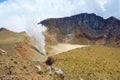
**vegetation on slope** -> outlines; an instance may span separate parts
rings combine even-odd
[[[53,56],[54,59],[56,59],[56,61],[54,65],[55,66],[59,67],[60,68],[65,72],[66,76],[65,75],[65,80],[79,80],[81,78],[84,80],[106,80],[104,79],[111,80],[120,80],[120,49],[118,48],[112,48],[100,46],[92,46],[90,47],[84,48],[72,50],[67,52],[64,52],[64,53]]]

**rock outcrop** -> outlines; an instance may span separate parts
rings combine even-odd
[[[39,24],[41,24],[48,27],[48,30],[49,34],[50,34],[55,37],[57,41],[62,42],[78,43],[81,44],[100,44],[104,45],[115,46],[120,47],[120,20],[116,19],[118,18],[112,17],[105,19],[102,17],[95,15],[97,14],[92,13],[92,14],[83,13],[81,14],[80,14],[68,17],[60,18],[52,18],[44,20],[38,23]]]

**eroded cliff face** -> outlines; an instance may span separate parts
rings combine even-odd
[[[78,43],[81,44],[100,44],[104,45],[115,46],[120,47],[120,20],[116,19],[115,17],[111,17],[107,19],[105,19],[93,13],[91,14],[83,13],[81,14],[80,14],[68,17],[60,18],[52,18],[44,20],[38,23],[39,24],[41,24],[48,27],[48,33],[53,36],[54,36],[57,41],[60,42]]]

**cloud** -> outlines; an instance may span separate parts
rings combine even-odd
[[[0,27],[4,27],[17,32],[26,30],[26,28],[34,24],[36,24],[41,20],[48,18],[55,17],[53,18],[58,17],[70,16],[72,15],[81,13],[85,12],[90,13],[96,13],[96,14],[104,17],[105,18],[109,17],[110,16],[114,16],[118,18],[120,18],[120,5],[120,0],[87,0],[54,0],[7,0],[2,3],[0,3]]]

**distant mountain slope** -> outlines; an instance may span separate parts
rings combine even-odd
[[[29,45],[30,41],[30,40],[26,35],[25,33],[18,33],[10,31],[4,28],[1,28],[0,31],[0,49],[2,49],[6,51],[6,53],[7,51],[9,55],[15,55],[19,54],[20,55],[24,58],[30,60],[36,60],[34,61],[38,60],[38,61],[42,59],[41,57],[42,55],[33,48],[32,45]]]
[[[0,44],[3,43],[13,43],[11,42],[15,43],[13,42],[18,42],[22,40],[23,40],[23,36],[17,33],[11,31],[4,28],[0,28]]]
[[[44,20],[38,23],[39,24],[41,24],[48,27],[48,33],[52,35],[54,35],[55,38],[60,42],[68,42],[72,43],[87,44],[99,44],[113,46],[120,47],[120,20],[116,19],[118,18],[112,17],[111,17],[107,19],[105,19],[93,13],[91,14],[84,13],[80,14],[68,17],[60,18],[52,18]]]

